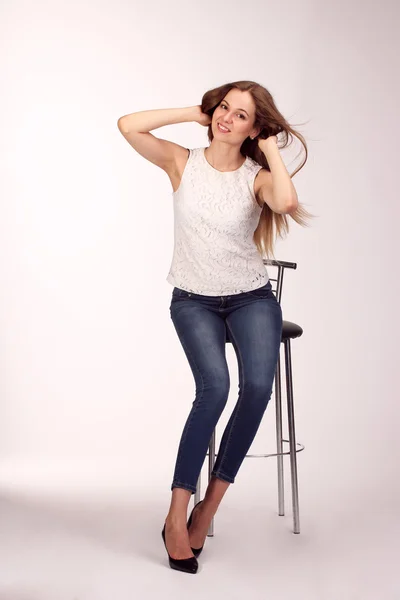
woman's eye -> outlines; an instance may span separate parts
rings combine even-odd
[[[243,119],[245,118],[244,115],[240,114],[242,113],[236,113]],[[222,104],[219,106],[227,108],[225,104]]]

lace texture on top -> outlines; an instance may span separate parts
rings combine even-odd
[[[253,239],[254,232],[257,227],[262,209],[257,203],[254,193],[254,181],[256,175],[262,167],[249,156],[237,170],[224,172],[218,171],[208,163],[204,153],[205,148],[191,149],[178,189],[173,193],[174,211],[174,246],[171,266],[166,280],[174,286],[196,294],[215,296],[235,294],[259,288],[266,284],[270,278]]]

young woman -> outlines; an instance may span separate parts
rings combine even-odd
[[[194,376],[196,387],[195,398],[181,436],[171,488],[172,498],[162,534],[172,568],[191,573],[197,573],[197,557],[201,552],[212,519],[228,487],[233,482],[258,429],[271,395],[282,332],[282,310],[273,292],[262,257],[273,255],[273,224],[279,235],[288,230],[287,215],[303,226],[310,214],[300,206],[291,178],[307,161],[307,147],[303,137],[292,129],[276,107],[271,94],[262,86],[252,81],[240,81],[223,85],[205,93],[199,106],[143,111],[123,116],[118,121],[119,130],[136,151],[168,174],[173,188],[175,230],[173,258],[167,281],[173,286],[170,315]],[[225,354],[225,344],[228,336],[236,352],[239,368],[239,397],[222,437],[211,479],[203,500],[195,505],[187,524],[187,510],[190,497],[194,493],[212,433],[227,402],[229,391],[229,374]],[[154,136],[149,131],[166,125],[194,121],[208,128],[209,147],[189,149]],[[297,136],[305,148],[305,160],[290,176],[279,154],[277,135],[281,133],[284,139],[283,148]]]

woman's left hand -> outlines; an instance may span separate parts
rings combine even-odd
[[[276,135],[272,135],[265,139],[258,138],[258,145],[261,150],[264,151],[271,143],[276,145],[277,143],[277,137]]]

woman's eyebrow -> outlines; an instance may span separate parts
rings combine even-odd
[[[236,110],[241,110],[247,114],[249,116],[247,112],[248,111],[243,110],[245,109],[239,108]],[[224,99],[223,102],[224,102],[229,106],[230,106],[228,102]]]

